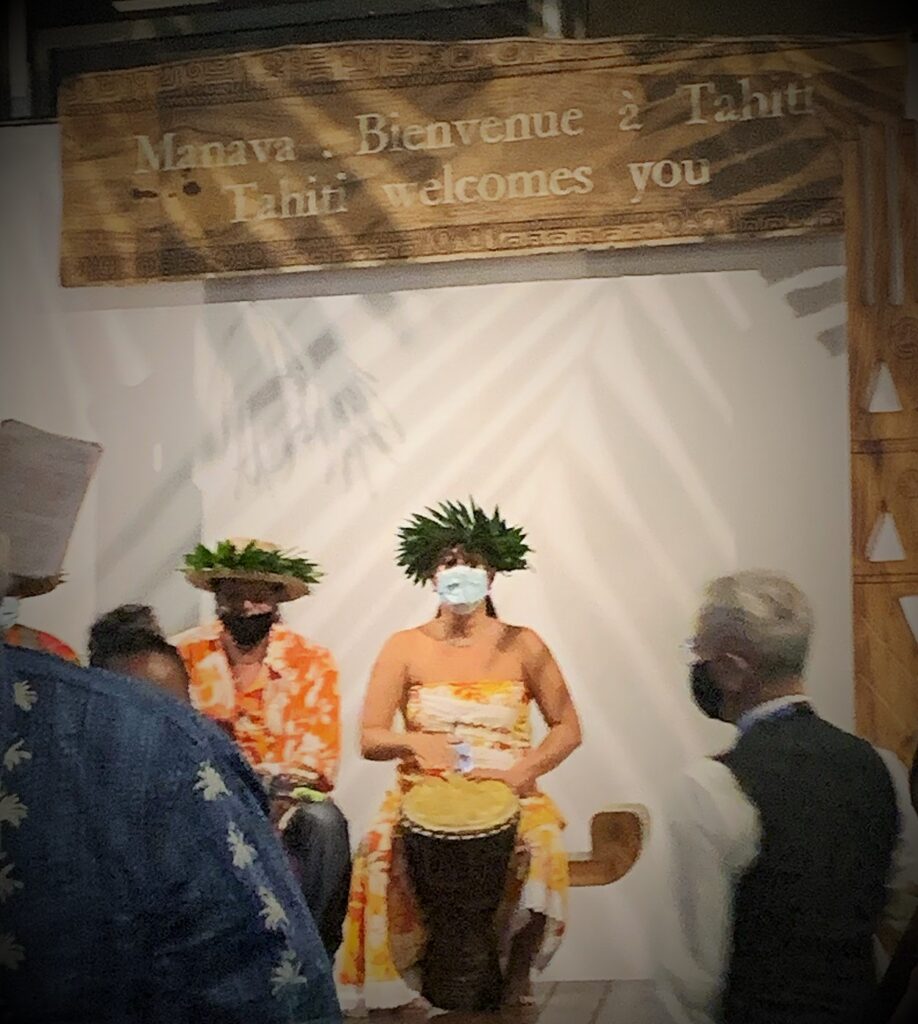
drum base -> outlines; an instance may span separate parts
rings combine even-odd
[[[425,921],[427,942],[421,964],[422,984],[421,995],[439,1009],[471,1012],[497,1009],[501,1002],[503,984],[495,919],[505,888],[507,872],[515,842],[516,820],[507,826],[485,836],[455,840],[437,839],[404,829],[403,840],[408,865]]]
[[[498,941],[494,926],[494,913],[479,916],[477,920],[468,918],[462,921],[459,933],[455,917],[438,920],[428,919],[428,943],[421,965],[423,983],[421,994],[434,1006],[444,1010],[473,1012],[494,1010],[500,1007],[503,984],[498,952]]]

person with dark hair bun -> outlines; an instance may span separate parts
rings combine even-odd
[[[152,608],[148,605],[136,604],[123,604],[98,617],[90,629],[88,646],[91,665],[99,665],[99,659],[104,659],[110,646],[117,643],[119,637],[128,631],[138,630],[156,634],[164,638],[165,635]]]
[[[119,674],[150,681],[184,702],[189,702],[189,681],[184,662],[178,650],[166,640],[153,610],[147,605],[128,604],[120,606],[98,618],[91,628],[89,639],[90,666],[105,669]]]
[[[165,636],[164,632],[154,611],[151,606],[142,604],[129,603],[118,606],[97,619],[90,631],[90,648],[96,634],[108,633],[122,629],[142,629]]]

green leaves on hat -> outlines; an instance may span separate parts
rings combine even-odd
[[[194,550],[185,556],[185,569],[197,571],[219,570],[293,577],[308,585],[316,584],[323,574],[316,564],[306,558],[295,555],[291,552],[264,549],[252,541],[243,548],[237,548],[231,541],[223,540],[212,550],[199,543]]]

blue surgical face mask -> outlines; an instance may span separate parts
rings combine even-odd
[[[487,596],[489,587],[488,572],[483,568],[464,565],[458,565],[439,571],[436,577],[437,593],[443,602],[449,605],[452,610],[460,614],[470,614]]]
[[[19,599],[15,597],[4,597],[0,603],[0,633],[4,632],[13,626],[17,621],[19,609]]]

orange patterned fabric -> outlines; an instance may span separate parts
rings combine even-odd
[[[417,969],[425,941],[422,916],[414,898],[397,831],[403,795],[418,777],[400,770],[397,786],[390,790],[356,854],[342,949],[339,955],[339,994],[346,1009],[362,1004],[368,1009],[399,1006],[415,998],[419,984]],[[409,730],[449,731],[470,744],[475,767],[509,768],[530,746],[529,696],[523,684],[512,680],[415,685],[410,689],[404,715]],[[513,935],[526,924],[531,912],[545,915],[548,923],[535,967],[544,968],[558,947],[564,932],[568,889],[568,861],[562,842],[563,819],[549,796],[539,793],[523,799],[514,861],[498,920],[503,923],[502,935],[505,951]]]
[[[330,651],[315,645],[282,624],[272,626],[266,655],[257,678],[243,689],[236,687],[232,670],[221,641],[222,625],[218,622],[183,633],[174,640],[185,662],[190,678],[190,700],[199,711],[230,726],[238,744],[256,769],[272,774],[296,776],[301,773],[318,773],[331,784],[336,776],[340,752],[338,671]]]
[[[80,659],[73,649],[65,643],[49,633],[14,623],[3,636],[3,642],[10,645],[52,654],[74,664],[80,665]]]

